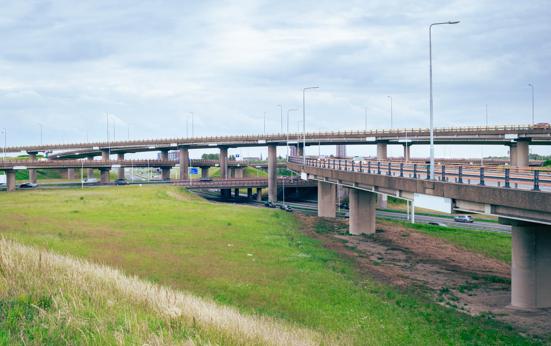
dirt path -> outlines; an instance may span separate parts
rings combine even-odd
[[[510,265],[490,258],[461,249],[441,239],[437,239],[393,223],[383,222],[378,223],[377,233],[373,235],[352,236],[347,233],[348,226],[345,220],[323,219],[309,216],[297,215],[304,225],[303,232],[322,241],[325,246],[343,255],[353,258],[360,272],[385,283],[404,288],[417,288],[428,294],[441,304],[472,315],[482,314],[509,324],[523,332],[539,336],[548,335],[551,330],[551,309],[536,311],[521,311],[510,308]]]

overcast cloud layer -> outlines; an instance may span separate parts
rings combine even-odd
[[[534,83],[536,92],[536,122],[551,121],[551,2],[547,1],[405,1],[134,1],[4,1],[0,15],[0,126],[8,129],[9,144],[40,143],[40,122],[44,129],[44,142],[65,142],[106,139],[105,112],[112,114],[117,138],[138,138],[185,136],[190,111],[195,113],[195,135],[259,133],[263,132],[263,113],[267,113],[267,132],[280,132],[280,103],[285,109],[302,107],[302,87],[317,85],[321,88],[307,95],[307,129],[315,130],[363,129],[366,106],[369,128],[386,128],[390,126],[389,94],[393,97],[394,127],[428,127],[428,24],[438,21],[461,20],[461,24],[436,27],[433,33],[436,126],[483,125],[485,104],[489,104],[489,124],[531,123],[531,98],[528,83]],[[291,112],[291,129],[296,130],[300,112]],[[544,148],[537,148],[536,152],[550,152]]]

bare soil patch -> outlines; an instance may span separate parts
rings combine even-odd
[[[308,235],[321,241],[325,246],[353,260],[361,274],[403,289],[413,289],[427,294],[438,303],[471,315],[483,315],[509,324],[524,333],[545,337],[551,334],[551,309],[532,311],[517,310],[510,307],[510,265],[494,259],[462,249],[445,241],[393,223],[379,222],[376,234],[355,236],[348,234],[348,226],[345,220],[324,219],[296,214],[303,224],[302,231]]]

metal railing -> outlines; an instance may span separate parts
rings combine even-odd
[[[466,165],[438,165],[435,169],[435,177],[437,181],[462,184],[540,191],[545,190],[551,192],[551,172],[518,168],[509,168],[501,169],[493,167]],[[430,166],[426,164],[410,163],[386,161],[366,160],[357,161],[344,159],[332,159],[306,158],[306,165],[312,167],[343,171],[390,176],[401,178],[407,178],[421,180],[430,180]],[[303,165],[303,157],[290,157],[289,162]]]

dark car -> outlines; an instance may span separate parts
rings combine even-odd
[[[26,183],[20,184],[19,188],[24,189],[30,189],[35,188],[39,185],[38,184],[29,182],[30,183]]]
[[[127,180],[125,179],[118,179],[114,181],[115,185],[127,185],[129,184]]]
[[[210,178],[200,178],[200,180],[198,181],[203,182],[210,182],[213,180]]]
[[[280,204],[278,207],[282,210],[289,212],[292,212],[293,211],[291,207],[289,205],[285,204]]]
[[[454,217],[454,219],[455,222],[468,223],[473,223],[474,221],[474,219],[469,215],[461,215]]]
[[[449,227],[446,224],[438,222],[436,222],[432,221],[427,223],[430,225],[432,225],[442,227]]]
[[[276,208],[276,206],[273,202],[269,201],[268,201],[264,203],[264,206],[270,208]]]

